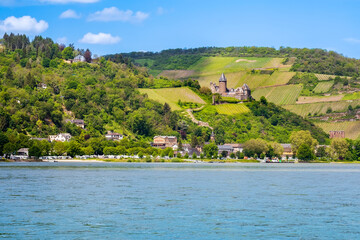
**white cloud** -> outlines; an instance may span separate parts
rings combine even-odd
[[[67,38],[65,37],[62,37],[58,38],[56,42],[60,44],[66,44],[67,42]]]
[[[101,1],[99,0],[40,0],[40,2],[55,3],[55,4],[57,3],[61,4],[72,3],[93,3]]]
[[[150,16],[148,15],[150,14],[139,11],[138,10],[135,14],[133,11],[129,10],[124,11],[119,9],[115,7],[111,7],[109,8],[105,8],[101,11],[98,11],[94,13],[89,15],[88,20],[89,21],[100,21],[107,22],[112,21],[133,22],[141,22]]]
[[[117,43],[121,41],[121,38],[117,36],[112,36],[111,34],[101,33],[96,34],[90,33],[88,33],[84,35],[82,39],[81,39],[78,41],[82,43],[95,44],[113,44]]]
[[[25,33],[31,33],[38,34],[44,32],[48,27],[49,26],[47,22],[43,20],[37,21],[36,19],[29,16],[24,16],[19,18],[13,17],[15,16],[10,16],[4,20],[0,20],[0,31],[4,32]]]
[[[74,11],[75,10],[70,9],[66,11],[65,11],[62,13],[61,14],[59,17],[63,19],[68,18],[72,18],[76,19],[82,17]]]
[[[345,38],[344,41],[351,43],[353,43],[360,44],[360,39],[352,38]]]

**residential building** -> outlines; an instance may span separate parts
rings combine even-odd
[[[64,121],[66,122],[70,122],[83,129],[85,128],[85,125],[84,120],[80,119],[76,119],[72,120],[67,119],[67,120]]]
[[[10,158],[16,160],[24,160],[29,158],[29,148],[20,148],[17,152],[17,154],[15,155],[11,155]]]
[[[234,152],[234,148],[230,145],[218,145],[218,154],[221,155],[223,151],[224,152],[227,152],[227,156],[228,155],[233,152]]]
[[[237,152],[243,152],[243,144],[239,144],[235,143],[236,144],[223,144],[226,146],[230,146],[234,149],[233,150],[232,152],[236,153]]]
[[[74,64],[76,62],[85,62],[85,60],[84,56],[80,55],[77,55],[73,60]]]
[[[49,139],[52,143],[54,141],[58,141],[62,142],[69,141],[71,138],[71,134],[67,133],[61,133],[57,135],[51,135],[50,134]]]
[[[173,147],[174,145],[178,145],[177,138],[174,136],[155,136],[153,139],[153,143],[151,145],[154,147],[158,147],[162,148]]]
[[[283,148],[283,152],[282,157],[285,157],[283,158],[289,157],[289,158],[293,156],[294,155],[292,149],[291,144],[280,144]]]
[[[115,132],[110,131],[109,130],[105,136],[106,139],[109,140],[119,140],[123,139],[123,135],[120,134]]]

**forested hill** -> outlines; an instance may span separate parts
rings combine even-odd
[[[20,148],[32,146],[38,140],[30,140],[30,137],[42,138],[61,133],[71,133],[72,139],[69,146],[86,148],[90,146],[96,154],[102,154],[105,148],[118,146],[116,142],[106,141],[104,136],[108,130],[125,135],[124,147],[150,147],[149,143],[155,135],[175,135],[185,143],[203,143],[210,140],[211,132],[209,128],[197,126],[190,118],[183,114],[183,110],[194,106],[194,95],[205,107],[198,117],[202,118],[211,117],[209,121],[216,135],[216,143],[244,142],[252,138],[262,138],[268,141],[279,142],[288,142],[292,131],[309,130],[320,143],[326,142],[328,138],[327,134],[310,122],[275,105],[262,106],[254,102],[244,103],[245,114],[224,115],[219,113],[210,105],[211,92],[203,92],[197,80],[177,80],[157,79],[150,76],[145,68],[134,65],[128,56],[114,55],[110,61],[102,57],[93,59],[90,50],[76,49],[73,45],[65,46],[54,43],[52,39],[38,36],[31,41],[24,35],[5,35],[0,45],[0,155],[14,153]],[[175,94],[181,88],[187,93],[176,100],[173,93],[168,100],[164,96],[150,98],[147,94],[141,94],[138,88],[165,88],[170,93],[169,86]],[[84,120],[85,130],[68,120]],[[50,149],[44,148],[43,155],[49,154]],[[187,97],[189,102],[179,102]],[[81,151],[72,151],[72,152],[80,155]],[[131,144],[126,143],[130,140]]]
[[[0,52],[0,132],[15,131],[29,136],[45,138],[49,135],[64,132],[70,133],[74,136],[87,135],[87,137],[103,137],[107,130],[111,130],[133,137],[150,137],[155,134],[172,135],[177,128],[179,117],[177,113],[172,113],[169,108],[140,94],[137,90],[138,86],[150,81],[146,71],[133,65],[125,59],[118,59],[118,63],[107,61],[103,58],[92,59],[90,50],[75,49],[73,45],[65,46],[55,43],[49,38],[35,37],[32,42],[24,35],[16,35],[10,34],[3,37]],[[86,132],[67,121],[71,119],[85,119]],[[80,55],[84,57],[85,61],[70,63],[73,58]]]
[[[202,48],[182,49],[181,48],[164,50],[159,52],[135,52],[110,55],[105,56],[106,59],[115,59],[116,56],[120,56],[133,59],[133,60],[148,59],[151,63],[147,61],[143,61],[143,66],[156,70],[185,70],[198,61],[202,57],[216,56],[231,57],[278,57],[285,58],[285,61],[293,60],[290,58],[297,58],[290,71],[307,72],[345,76],[353,76],[358,77],[360,72],[360,60],[346,57],[333,51],[329,51],[322,49],[294,48],[286,47],[281,47],[277,49],[269,47],[228,47],[224,48],[216,47],[200,47]]]

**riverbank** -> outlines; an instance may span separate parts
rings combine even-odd
[[[43,160],[26,159],[18,160],[4,159],[0,159],[0,162],[59,162],[66,162],[70,163],[75,162],[89,163],[94,162],[108,162],[113,163],[111,162],[130,163],[187,163],[225,163],[223,164],[230,163],[263,163],[254,159],[250,160],[246,159],[228,159],[224,160],[212,159],[181,159],[177,158],[169,159],[148,159],[144,158],[140,159],[125,159],[127,158],[119,159],[101,159],[95,158],[97,159],[61,159],[47,160],[43,159]],[[307,161],[309,162],[304,161],[296,162],[296,163],[324,164],[360,164],[360,161]],[[295,163],[295,162],[287,162],[272,162],[267,164],[275,164],[283,163],[281,164]]]

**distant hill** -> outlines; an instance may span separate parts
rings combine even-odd
[[[141,52],[121,53],[122,56],[131,58],[135,62],[152,70],[186,70],[198,61],[203,57],[258,57],[281,58],[285,58],[285,64],[289,61],[292,66],[291,71],[308,72],[323,74],[328,74],[340,76],[352,76],[359,77],[360,63],[359,59],[348,58],[338,53],[321,49],[296,48],[282,47],[278,49],[267,47],[228,47],[224,48],[216,47],[200,47],[202,48],[182,49],[170,49],[157,52]],[[104,58],[111,58],[115,55],[109,55]],[[295,58],[294,63],[292,58]]]

